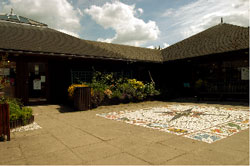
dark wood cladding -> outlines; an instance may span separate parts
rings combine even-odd
[[[28,103],[28,64],[26,60],[22,57],[18,57],[16,63],[16,97],[21,99],[24,104],[27,105]]]
[[[9,105],[7,104],[0,104],[0,138],[3,134],[3,136],[7,135],[7,140],[10,141],[10,116]]]

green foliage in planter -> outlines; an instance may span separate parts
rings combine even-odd
[[[153,96],[158,95],[161,93],[159,91],[155,89],[155,83],[153,82],[148,83],[144,83],[135,79],[130,79],[116,75],[113,73],[102,73],[97,71],[93,73],[93,77],[91,83],[83,83],[90,87],[91,87],[91,102],[93,107],[96,107],[100,105],[114,103],[125,102],[136,101],[140,101]]]
[[[13,98],[1,98],[0,101],[0,103],[5,103],[9,104],[10,116],[10,121],[19,120],[17,119],[22,119],[23,123],[26,124],[29,118],[30,119],[32,115],[32,109],[28,107],[24,107],[22,103],[19,99]]]
[[[32,109],[29,107],[22,107],[21,118],[22,119],[24,124],[27,124],[29,119],[31,118],[32,114]]]

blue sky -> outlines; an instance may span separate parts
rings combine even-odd
[[[157,46],[166,47],[220,23],[220,18],[223,17],[224,22],[241,26],[249,26],[249,4],[248,0],[0,0],[0,13],[9,13],[11,7],[14,9],[14,13],[48,24],[49,27],[78,37],[83,39],[123,44],[144,47],[153,47]]]

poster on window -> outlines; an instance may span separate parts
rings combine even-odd
[[[5,76],[9,76],[10,74],[10,68],[4,68],[4,74]]]
[[[249,68],[247,67],[242,67],[241,70],[241,80],[249,80]]]
[[[10,68],[0,68],[0,75],[2,75],[6,76],[10,75]]]
[[[33,89],[36,90],[41,90],[41,80],[40,79],[36,79],[34,80],[33,81]]]
[[[44,82],[46,82],[46,76],[41,76],[41,80],[42,84]]]

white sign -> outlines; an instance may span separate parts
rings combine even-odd
[[[241,80],[249,80],[249,68],[247,67],[242,67],[241,70]]]
[[[6,76],[10,75],[10,68],[4,68],[4,75]]]
[[[36,90],[41,90],[41,80],[40,79],[36,79],[34,80],[33,81],[33,89]]]
[[[10,69],[8,68],[0,68],[0,75],[5,75],[6,76],[10,75]]]
[[[41,76],[41,80],[42,84],[44,82],[46,82],[46,76]]]
[[[4,68],[0,68],[0,75],[4,75]]]

